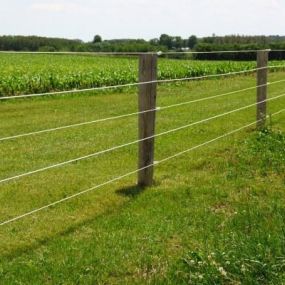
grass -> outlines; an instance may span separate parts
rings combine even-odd
[[[283,284],[285,263],[284,152],[284,113],[273,118],[267,130],[257,133],[252,128],[158,166],[155,170],[155,185],[148,189],[140,189],[135,186],[135,174],[111,185],[12,224],[0,228],[0,284],[216,284]],[[31,176],[0,186],[0,220],[2,221],[136,169],[137,145],[109,154]],[[137,139],[137,117],[99,124],[0,143],[0,178],[4,178]],[[89,94],[0,102],[0,137],[136,111],[137,98],[135,89],[120,93]],[[156,161],[218,136],[255,120],[255,107],[250,109],[163,137],[156,139]],[[157,120],[157,133],[256,102],[255,91],[248,91],[239,94],[159,112]],[[160,85],[158,92],[158,107],[253,86],[256,79],[252,76],[240,76],[219,80],[208,80],[172,85]],[[285,98],[268,103],[269,114],[284,108]],[[270,98],[285,92],[285,84],[269,86]],[[270,81],[284,79],[284,73],[270,73]]]

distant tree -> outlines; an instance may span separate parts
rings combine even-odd
[[[184,39],[182,40],[183,42],[183,48],[188,48],[188,39]]]
[[[192,49],[196,46],[198,42],[198,38],[194,35],[193,35],[189,37],[188,42],[188,46],[191,50]]]
[[[93,51],[110,52],[139,52],[160,51],[175,50],[180,51],[184,48],[188,47],[202,52],[227,50],[231,51],[242,50],[255,50],[269,48],[276,50],[285,50],[285,36],[256,36],[232,35],[198,38],[194,35],[187,39],[183,39],[178,36],[170,36],[166,34],[162,34],[159,39],[153,39],[149,41],[141,39],[122,39],[104,40],[98,35],[94,37],[94,41],[86,43],[80,40],[73,40],[58,38],[49,38],[33,36],[0,36],[0,50],[21,51],[76,51],[89,52]],[[199,54],[194,58],[209,60],[255,60],[255,53],[238,53],[211,53]],[[285,59],[285,52],[275,52],[270,54],[270,59]]]
[[[83,44],[83,42],[76,40],[70,40],[58,38],[49,38],[33,36],[0,36],[0,50],[23,51],[65,51],[76,50],[77,46]]]
[[[169,49],[171,49],[173,46],[173,38],[170,36],[166,34],[162,34],[160,37],[159,42],[160,45],[165,46]]]
[[[171,38],[172,42],[172,47],[174,47],[176,49],[181,49],[183,46],[183,40],[180,36],[176,36],[176,37]]]
[[[99,35],[95,35],[94,40],[93,38],[93,43],[101,43],[102,41],[102,37]]]
[[[149,42],[150,44],[155,46],[159,45],[159,39],[155,38],[153,40],[152,38]]]
[[[52,46],[43,46],[39,47],[38,51],[43,52],[55,52],[56,50],[56,48]]]

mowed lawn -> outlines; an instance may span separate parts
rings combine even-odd
[[[155,166],[155,186],[145,189],[136,188],[136,174],[71,200],[7,225],[0,226],[0,284],[230,284],[284,284],[285,276],[285,146],[285,112],[268,119],[268,129],[261,133],[255,132],[254,126],[162,164]],[[130,146],[99,156],[0,184],[0,223],[137,169],[137,144]],[[0,141],[0,180],[110,148],[122,144],[137,140],[137,116],[6,141]],[[137,89],[127,89],[119,92],[91,93],[6,101],[0,101],[0,139],[8,136],[130,113],[137,111]],[[158,161],[255,121],[256,107],[251,108],[157,138],[155,145],[155,160]],[[156,134],[251,104],[256,103],[256,90],[251,90],[218,98],[159,111],[157,115]],[[255,75],[196,81],[184,83],[159,85],[157,103],[160,107],[255,86],[256,82]],[[268,114],[273,113],[285,108],[285,97],[268,103]],[[269,98],[285,93],[285,82],[269,86]],[[285,79],[284,71],[269,74],[270,82]]]

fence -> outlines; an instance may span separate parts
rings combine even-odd
[[[285,94],[281,94],[272,98],[268,98],[267,93],[267,89],[268,85],[278,84],[285,81],[285,79],[268,83],[268,70],[272,68],[284,68],[284,66],[268,66],[268,59],[269,49],[257,52],[257,68],[250,70],[246,70],[217,75],[216,74],[197,77],[162,80],[157,80],[157,66],[158,54],[139,54],[139,82],[130,84],[92,88],[80,90],[63,91],[38,94],[27,94],[18,96],[0,97],[0,102],[6,100],[12,100],[43,96],[87,92],[91,90],[101,90],[135,86],[139,87],[138,104],[138,111],[132,113],[95,120],[32,132],[14,135],[0,138],[0,142],[15,140],[20,138],[58,131],[103,122],[110,121],[133,116],[138,116],[138,128],[139,132],[137,140],[120,145],[98,152],[34,170],[0,180],[0,185],[6,183],[52,169],[90,158],[96,157],[113,151],[137,144],[139,145],[138,158],[138,168],[124,175],[115,178],[93,187],[18,216],[0,222],[0,226],[2,226],[21,219],[89,192],[134,174],[138,175],[137,180],[137,184],[142,187],[147,187],[153,185],[154,170],[154,166],[165,162],[224,138],[254,125],[260,130],[265,127],[267,116],[267,102],[276,100],[285,97]],[[154,161],[155,143],[155,138],[163,136],[229,115],[252,107],[256,107],[256,120],[246,125],[226,133],[213,139],[180,152],[156,162]],[[156,107],[157,85],[160,83],[167,83],[192,80],[252,73],[257,71],[257,85],[251,87],[216,95],[198,99],[160,107]],[[257,89],[257,96],[256,103],[245,106],[191,123],[160,133],[155,133],[156,121],[156,113],[160,111],[223,97],[242,92]],[[270,115],[276,116],[285,111],[285,109],[283,109]]]

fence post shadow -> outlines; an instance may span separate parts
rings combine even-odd
[[[124,187],[119,189],[115,191],[117,195],[123,196],[126,197],[135,198],[144,192],[147,188],[148,187],[136,185],[132,185],[130,186]]]

